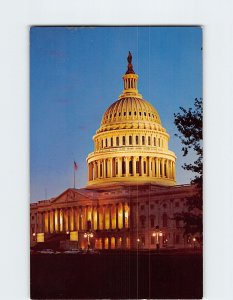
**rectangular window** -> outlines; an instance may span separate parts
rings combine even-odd
[[[152,144],[151,143],[151,139],[152,138],[148,137],[148,145]]]
[[[136,136],[136,143],[138,146],[139,141],[138,136]]]
[[[132,136],[129,136],[129,145],[132,145]]]
[[[125,136],[123,136],[122,139],[122,144],[125,145]]]
[[[146,137],[142,136],[142,145],[145,145],[145,138]]]

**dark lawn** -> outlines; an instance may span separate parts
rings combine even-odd
[[[113,299],[115,298],[120,299],[165,298],[163,299],[179,298],[183,299],[192,298],[198,299],[202,298],[202,254],[187,254],[147,253],[117,252],[115,253],[103,253],[99,255],[83,254],[74,255],[70,254],[49,255],[35,254],[31,255],[31,298],[35,299],[58,298],[62,298],[81,299],[85,298],[92,299],[104,298]]]

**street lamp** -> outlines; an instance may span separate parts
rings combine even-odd
[[[159,237],[162,237],[163,235],[162,231],[159,230],[159,226],[156,226],[156,232],[155,230],[152,234],[153,237],[156,237],[156,249],[159,250],[160,245],[159,241]]]
[[[94,238],[92,237],[94,236],[92,232],[85,232],[84,234],[84,238],[87,238],[88,246],[88,251],[90,248],[90,238]]]
[[[197,241],[195,237],[193,237],[192,241],[193,239],[194,249],[196,248],[196,241]]]

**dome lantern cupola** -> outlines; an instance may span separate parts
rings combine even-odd
[[[142,95],[138,94],[137,86],[138,76],[134,71],[133,69],[132,60],[132,55],[130,51],[127,59],[128,61],[128,67],[126,72],[123,77],[124,87],[123,94],[118,98],[123,98],[129,96],[127,97],[133,96],[137,96],[138,98],[142,98]]]
[[[158,112],[148,101],[144,100],[138,92],[137,86],[138,76],[133,69],[131,52],[128,53],[128,67],[126,72],[123,76],[124,88],[123,92],[115,102],[105,111],[99,128],[93,138],[94,144],[94,152],[90,153],[87,158],[88,170],[88,188],[101,188],[106,185],[125,184],[146,184],[150,183],[168,186],[175,185],[176,181],[175,176],[175,167],[176,157],[174,153],[168,149],[168,145],[169,135],[166,130],[162,125]]]

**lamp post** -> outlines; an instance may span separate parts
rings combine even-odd
[[[194,236],[192,240],[193,240],[194,250],[196,247],[196,238]]]
[[[159,237],[162,237],[163,235],[162,231],[159,230],[159,226],[156,226],[156,229],[152,234],[153,237],[156,237],[156,249],[159,250],[160,246]]]
[[[90,248],[90,238],[94,238],[92,237],[94,236],[92,232],[88,232],[84,233],[84,238],[87,238],[88,246],[88,251]]]

